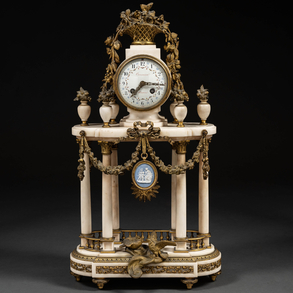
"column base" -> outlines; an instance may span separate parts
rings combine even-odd
[[[118,229],[114,229],[113,235],[114,239],[114,244],[122,244],[121,240],[120,239],[121,231]]]
[[[114,237],[108,238],[104,238],[104,237],[100,240],[102,243],[102,250],[99,252],[104,253],[115,253],[114,242],[115,238]]]
[[[174,251],[174,252],[179,253],[188,253],[189,251],[187,250],[187,246],[188,238],[183,238],[175,237],[174,240],[176,243],[176,247]]]

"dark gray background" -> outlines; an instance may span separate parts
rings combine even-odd
[[[199,292],[292,292],[292,189],[291,176],[292,152],[290,147],[292,119],[291,108],[292,62],[292,26],[289,6],[286,2],[246,1],[240,4],[236,1],[183,1],[156,1],[153,7],[157,15],[164,14],[167,21],[171,22],[170,29],[180,36],[180,55],[182,80],[190,97],[186,121],[198,121],[196,106],[199,102],[195,93],[202,83],[209,90],[212,111],[208,121],[219,127],[210,147],[210,228],[213,242],[223,254],[221,275],[214,284],[202,277],[192,290]],[[2,8],[2,59],[0,88],[2,100],[1,159],[1,193],[0,292],[89,292],[98,290],[89,278],[78,284],[69,273],[69,254],[79,242],[80,225],[79,210],[79,181],[77,177],[78,146],[71,134],[71,127],[79,122],[74,98],[80,86],[88,90],[92,97],[90,122],[101,122],[98,112],[100,104],[96,101],[108,61],[104,40],[114,32],[120,21],[120,12],[128,8],[132,11],[139,8],[140,1],[91,1],[74,4],[70,1],[26,3],[20,5],[12,4]],[[130,173],[126,173],[120,180],[121,228],[147,228],[170,229],[170,176],[159,173],[160,193],[151,202],[143,203],[135,200],[130,189]],[[176,279],[128,280],[115,279],[105,286],[105,290],[126,291],[183,291],[186,287]],[[197,230],[197,169],[188,172],[188,228]],[[101,174],[96,170],[92,170],[92,185],[93,229],[101,229]],[[136,144],[121,144],[119,152],[119,164],[126,161]],[[162,143],[155,143],[154,148],[167,164],[171,156]],[[124,51],[131,43],[129,36],[124,36],[119,54],[123,61]],[[162,114],[171,120],[168,101],[162,108]],[[197,145],[194,141],[189,147],[187,157],[191,156]],[[156,37],[158,47],[164,45],[163,34]],[[122,104],[118,119],[127,114]],[[99,159],[100,148],[94,144],[93,150]]]

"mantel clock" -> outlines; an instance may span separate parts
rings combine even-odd
[[[211,107],[208,101],[208,91],[202,84],[196,93],[200,101],[197,107],[197,111],[200,118],[200,122],[185,122],[187,108],[185,103],[190,99],[181,80],[179,53],[179,38],[177,33],[172,32],[169,28],[170,23],[165,20],[163,15],[157,16],[152,9],[153,2],[146,5],[141,4],[141,9],[132,12],[128,9],[120,14],[121,20],[114,34],[106,39],[106,51],[110,59],[102,84],[98,99],[102,104],[99,111],[103,123],[88,123],[91,110],[89,92],[81,87],[74,100],[81,102],[77,110],[82,123],[72,127],[72,134],[76,137],[79,146],[78,175],[80,182],[80,207],[81,225],[80,242],[70,255],[70,273],[79,281],[84,277],[90,277],[100,290],[113,278],[178,278],[189,290],[198,281],[198,277],[209,276],[213,282],[221,272],[221,253],[211,242],[211,235],[209,229],[209,196],[208,181],[210,169],[208,154],[211,138],[216,132],[216,126],[207,122]],[[135,198],[143,202],[154,199],[160,195],[159,174],[163,172],[170,175],[171,190],[170,194],[171,210],[170,228],[157,227],[147,230],[142,229],[134,230],[120,226],[120,217],[126,216],[119,209],[119,176],[130,171],[129,179],[132,183],[131,191]],[[186,173],[198,164],[198,191],[198,221],[194,222],[195,229],[187,230],[187,188]],[[90,173],[96,167],[102,174],[102,230],[93,230],[92,223]],[[124,142],[134,142],[137,146],[129,153],[130,159],[122,164],[118,165],[118,145]],[[170,149],[170,162],[166,163],[155,153],[156,141],[164,142]],[[123,46],[118,38],[126,34],[134,40],[130,47],[126,49],[125,60],[121,62],[117,51]],[[161,60],[161,49],[156,47],[154,39],[158,33],[164,33],[166,42],[164,49],[167,53],[166,61]],[[174,120],[169,122],[160,114],[161,106],[165,107],[168,100],[171,102],[169,108]],[[188,145],[191,140],[199,141],[192,157],[187,160],[186,155]],[[90,146],[89,141],[98,143],[101,147],[101,161],[95,156]],[[127,107],[128,115],[116,122],[120,107]]]

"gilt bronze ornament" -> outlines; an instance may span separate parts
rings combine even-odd
[[[148,245],[142,245],[143,241],[143,238],[138,236],[134,237],[129,237],[124,240],[122,244],[126,247],[125,251],[129,252],[132,256],[132,257],[128,264],[128,272],[131,277],[136,279],[141,277],[143,273],[142,268],[154,263],[157,264],[162,262],[168,258],[168,253],[160,251],[167,245],[172,246],[176,246],[176,243],[173,241],[166,241],[168,240],[161,241],[157,241],[157,232],[152,232],[148,241]]]

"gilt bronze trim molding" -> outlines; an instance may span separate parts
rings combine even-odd
[[[160,273],[169,274],[190,274],[194,273],[194,266],[146,266],[148,267],[143,267],[142,270],[143,274],[156,274]],[[128,274],[128,267],[126,266],[97,266],[96,269],[96,274]]]
[[[220,267],[221,265],[221,259],[218,260],[218,261],[206,264],[199,264],[198,266],[198,270],[199,274],[201,272],[205,272],[214,270]]]
[[[71,268],[73,268],[75,270],[83,272],[90,273],[92,272],[92,265],[82,264],[75,262],[71,260],[70,259],[70,264]]]

